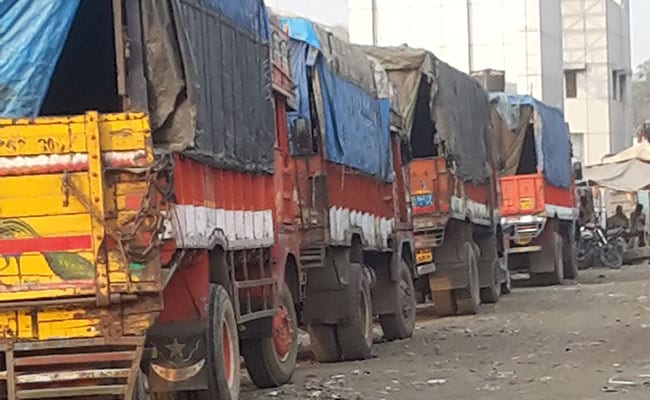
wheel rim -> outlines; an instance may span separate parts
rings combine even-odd
[[[366,298],[366,292],[362,290],[361,294],[360,305],[360,312],[362,313],[361,317],[364,322],[364,336],[366,341],[370,346],[371,342],[372,314],[370,309],[370,305]]]
[[[280,361],[284,362],[289,358],[293,336],[292,320],[286,305],[281,305],[278,312],[273,319],[273,342],[275,351]]]
[[[229,388],[232,388],[234,385],[235,373],[235,363],[234,344],[232,340],[232,333],[230,330],[229,324],[224,320],[222,327],[222,346],[224,365],[225,377]]]

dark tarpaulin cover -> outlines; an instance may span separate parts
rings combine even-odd
[[[396,90],[402,116],[404,120],[404,135],[410,139],[412,133],[416,110],[425,109],[429,111],[431,120],[435,122],[436,131],[434,139],[437,143],[445,142],[449,157],[455,161],[455,175],[466,181],[478,183],[486,180],[491,174],[490,161],[492,157],[490,131],[490,108],[487,94],[474,79],[439,60],[434,54],[428,51],[404,46],[392,47],[359,46],[364,52],[382,64]],[[430,92],[426,107],[418,108],[418,93],[423,80],[430,84]]]
[[[268,40],[270,32],[269,19],[266,8],[260,0],[202,0],[208,5],[217,10],[229,19],[233,21],[235,25],[262,40]]]
[[[438,70],[437,91],[435,95],[434,103],[437,131],[444,133],[437,140],[448,140],[449,155],[456,164],[455,174],[465,180],[479,182],[489,178],[491,174],[490,162],[492,145],[491,138],[491,118],[489,101],[487,95],[481,88],[476,81],[445,63],[438,61]]]
[[[274,123],[270,71],[270,56],[268,44],[242,31],[239,26],[203,1],[197,0],[142,0],[144,45],[150,114],[156,145],[175,151],[182,151],[189,156],[218,167],[253,172],[273,172]],[[260,0],[257,7],[264,7]]]
[[[9,118],[30,117],[37,116],[48,90],[49,84],[79,4],[79,0],[0,0],[0,116]]]
[[[392,151],[390,145],[390,102],[386,99],[378,99],[353,82],[331,71],[328,60],[321,51],[315,60],[308,56],[310,50],[321,49],[322,45],[315,33],[316,31],[309,20],[286,18],[282,22],[290,27],[289,31],[292,41],[290,54],[293,79],[298,107],[297,111],[288,113],[289,129],[296,118],[305,118],[310,122],[309,88],[307,70],[314,63],[314,71],[318,74],[322,98],[316,100],[322,104],[325,121],[320,121],[325,129],[326,156],[330,161],[351,167],[386,181],[392,181],[394,177],[392,162]],[[370,60],[362,55],[356,61],[366,63],[368,77],[363,77],[366,82],[375,82]],[[347,72],[354,68],[340,67]],[[340,61],[352,62],[348,58]],[[339,41],[340,46],[345,45]]]

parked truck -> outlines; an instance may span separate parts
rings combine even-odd
[[[373,316],[377,316],[387,339],[400,339],[412,336],[415,320],[415,301],[412,277],[414,262],[411,225],[405,197],[406,178],[402,168],[398,114],[391,113],[390,101],[379,82],[387,82],[383,70],[374,71],[373,66],[363,53],[317,24],[304,19],[284,17],[282,23],[292,39],[291,46],[292,77],[295,84],[297,111],[288,113],[292,154],[295,167],[297,218],[300,222],[301,242],[300,262],[307,276],[301,316],[310,333],[312,350],[318,361],[328,362],[369,358],[371,354]]]
[[[524,270],[529,272],[532,283],[538,285],[560,284],[564,278],[574,279],[577,275],[576,250],[576,221],[578,216],[574,178],[574,169],[571,162],[571,146],[567,125],[560,110],[549,106],[529,96],[520,96],[493,92],[491,96],[493,125],[498,144],[500,159],[501,216],[503,229],[509,241],[508,262],[510,270]]]
[[[418,289],[423,293],[432,295],[436,312],[440,316],[477,313],[480,302],[496,303],[508,278],[504,262],[503,236],[500,227],[495,170],[491,141],[490,108],[487,96],[476,81],[441,61],[428,51],[403,47],[393,48],[363,47],[364,51],[383,65],[398,94],[408,151],[409,190],[415,238]]]
[[[299,274],[291,255],[290,220],[286,217],[285,200],[275,195],[283,181],[273,170],[282,164],[275,156],[287,150],[284,107],[291,96],[287,41],[280,30],[272,35],[263,1],[180,0],[170,1],[73,0],[41,2],[16,0],[3,7],[0,24],[11,28],[1,33],[0,88],[0,166],[0,307],[1,399],[85,398],[144,399],[146,387],[156,399],[180,394],[194,399],[237,399],[240,385],[240,352],[254,382],[264,387],[288,382],[295,366],[297,325],[293,296]],[[285,284],[285,266],[290,265],[289,284]]]

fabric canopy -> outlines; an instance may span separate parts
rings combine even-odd
[[[601,186],[622,191],[634,191],[646,189],[650,186],[650,163],[636,159],[632,159],[623,162],[617,163],[602,164],[586,167],[584,171],[584,178]]]
[[[631,147],[613,155],[605,157],[602,164],[595,165],[586,167],[584,171],[584,178],[601,186],[623,191],[636,191],[650,188],[650,143],[645,142],[638,145]]]

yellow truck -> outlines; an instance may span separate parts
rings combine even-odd
[[[131,394],[136,381],[146,332],[162,306],[161,297],[162,283],[159,240],[163,222],[158,181],[164,166],[153,158],[149,122],[143,113],[100,114],[89,112],[80,116],[0,120],[0,352],[0,377],[3,381],[0,397],[11,399],[30,399]]]

